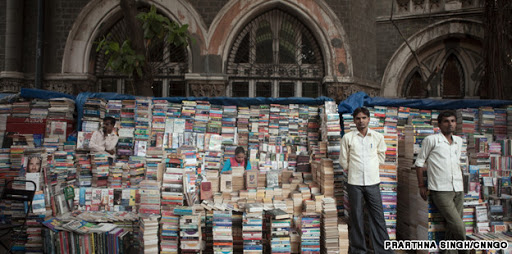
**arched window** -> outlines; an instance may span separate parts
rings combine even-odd
[[[423,84],[421,76],[418,70],[416,69],[410,74],[406,84],[407,84],[406,97],[413,98],[424,98],[428,96],[427,86],[423,85]]]
[[[172,44],[168,44],[161,40],[152,42],[152,46],[149,51],[149,59],[151,59],[150,68],[154,76],[153,91],[155,97],[165,96],[187,96],[186,85],[184,76],[188,71],[188,54],[185,47],[177,47]],[[129,94],[134,94],[135,90],[133,86],[133,82],[126,76],[115,73],[108,69],[105,69],[108,59],[103,52],[96,52],[94,47],[91,59],[94,59],[94,72],[101,92],[115,92]],[[121,16],[113,25],[98,37],[96,41],[109,34],[113,40],[121,43],[125,40],[130,38],[125,19]],[[149,11],[148,7],[141,7],[138,11]]]
[[[294,96],[305,97],[316,97],[321,95],[322,89],[322,80],[324,76],[324,64],[322,54],[318,44],[309,29],[296,18],[281,10],[275,9],[260,15],[247,24],[243,30],[239,33],[233,45],[228,59],[227,70],[230,79],[228,91],[228,95],[235,97],[290,97]]]
[[[452,53],[446,60],[443,67],[442,72],[442,80],[441,93],[443,98],[463,98],[465,93],[464,75],[462,67],[456,56]]]

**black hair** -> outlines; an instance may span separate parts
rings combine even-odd
[[[242,147],[240,146],[236,148],[235,151],[235,156],[239,154],[240,153],[244,153],[245,155],[245,149]]]
[[[355,109],[352,115],[354,118],[360,113],[362,113],[369,117],[370,117],[370,113],[368,109],[364,107],[359,107]]]
[[[239,153],[243,153],[245,155],[245,149],[243,147],[239,146],[235,149],[235,158]],[[248,163],[248,156],[245,156],[244,160],[244,166],[246,169],[248,165],[247,161]]]
[[[104,121],[109,121],[113,124],[111,125],[115,125],[116,121],[116,119],[112,117],[108,117],[108,116],[104,118],[103,121],[106,122]]]
[[[444,120],[442,119],[453,116],[456,118],[457,118],[455,112],[452,110],[445,110],[447,111],[443,111],[438,115],[437,122],[438,120],[438,124],[442,124],[440,123]]]

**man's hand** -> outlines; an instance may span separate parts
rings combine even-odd
[[[419,187],[419,191],[422,198],[426,201],[427,199],[428,194],[428,190],[426,186],[421,186],[423,187]]]
[[[115,151],[113,150],[107,150],[105,151],[112,155],[114,155]]]

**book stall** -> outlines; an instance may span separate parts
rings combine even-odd
[[[28,253],[278,253],[318,253],[329,250],[337,252],[340,248],[339,243],[348,241],[348,234],[338,234],[338,212],[343,209],[342,194],[334,186],[340,184],[343,173],[339,165],[340,120],[336,104],[329,98],[305,99],[255,99],[241,100],[210,98],[145,98],[121,95],[107,95],[83,93],[74,100],[58,98],[26,98],[12,104],[0,104],[1,118],[40,118],[50,122],[52,112],[62,113],[54,119],[75,119],[70,130],[64,120],[58,124],[47,124],[41,133],[19,133],[9,128],[10,121],[1,130],[4,146],[0,152],[1,188],[10,179],[25,179],[39,182],[26,227],[18,231],[13,250]],[[109,164],[107,156],[101,154],[91,155],[88,146],[93,132],[101,128],[103,117],[115,117],[118,139],[115,162]],[[225,161],[235,156],[235,149],[240,146],[245,149],[250,168],[232,167],[231,171],[220,173]],[[2,221],[15,221],[26,207],[15,207],[7,201],[0,201]],[[32,173],[29,160],[35,154],[39,159],[40,169]],[[53,105],[67,108],[52,110]]]
[[[381,190],[385,216],[390,239],[395,231],[397,239],[410,240],[433,240],[437,242],[444,239],[444,220],[431,200],[424,201],[419,194],[417,177],[414,168],[414,161],[421,148],[422,141],[427,136],[438,132],[437,117],[442,110],[451,109],[455,111],[457,119],[457,129],[455,133],[463,139],[463,149],[460,164],[463,171],[465,196],[464,201],[463,220],[466,226],[467,238],[471,240],[500,240],[512,242],[512,210],[510,181],[512,167],[510,163],[512,159],[512,108],[511,101],[461,100],[395,100],[380,98],[370,98],[361,92],[348,99],[349,103],[340,103],[340,113],[364,105],[370,109],[371,115],[370,128],[383,133],[388,149],[386,156],[386,165],[381,165]],[[345,132],[355,129],[350,114],[344,113],[342,118]],[[387,199],[385,195],[394,194],[387,192],[387,186],[393,188],[395,197]],[[440,253],[439,249],[417,252],[421,253]],[[395,200],[393,205],[388,207],[388,201]],[[396,157],[398,162],[390,160]],[[484,250],[475,253],[486,253]],[[388,212],[394,216],[389,218]],[[389,155],[395,153],[395,157]]]
[[[380,165],[380,186],[386,226],[390,239],[431,240],[439,241],[444,238],[444,222],[431,201],[424,202],[419,196],[414,161],[425,137],[438,131],[436,116],[444,109],[455,109],[458,121],[456,134],[464,139],[464,151],[460,163],[464,173],[465,194],[464,215],[468,239],[477,240],[501,239],[511,242],[512,206],[512,101],[395,100],[369,97],[363,93],[356,93],[338,105],[329,98],[148,98],[117,94],[81,93],[77,97],[33,89],[23,89],[20,99],[0,105],[0,190],[11,180],[30,180],[36,182],[36,191],[25,227],[15,230],[12,236],[12,251],[23,253],[319,253],[348,253],[348,227],[346,223],[350,206],[345,188],[348,172],[339,165],[340,144],[343,133],[355,130],[351,113],[356,107],[367,106],[371,114],[369,127],[383,134],[387,146],[385,162]],[[89,145],[93,132],[101,128],[105,117],[116,118],[115,131],[118,138],[115,160],[110,164],[107,155],[90,153]],[[0,223],[21,222],[28,206],[0,200]],[[236,147],[244,147],[249,168],[233,166],[229,171],[221,172],[226,162],[235,157]]]

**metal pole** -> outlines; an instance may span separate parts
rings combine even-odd
[[[43,88],[42,80],[43,82],[43,52],[44,30],[44,0],[38,0],[38,4],[37,25],[37,32],[36,53],[36,57],[35,80],[35,87],[39,89]]]

